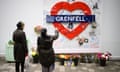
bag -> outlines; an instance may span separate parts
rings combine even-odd
[[[30,63],[29,56],[26,56],[25,59],[25,66],[24,64],[26,71],[26,72],[30,72]]]

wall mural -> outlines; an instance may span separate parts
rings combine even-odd
[[[54,34],[53,30],[54,31],[56,29],[59,31],[60,35],[58,39],[54,42],[54,49],[76,49],[87,48],[90,50],[90,48],[100,48],[100,17],[101,11],[100,13],[101,5],[101,0],[44,0],[44,4],[43,2],[44,8],[43,7],[44,11],[43,13],[44,17],[44,23],[46,24],[42,24],[48,29],[49,34]]]

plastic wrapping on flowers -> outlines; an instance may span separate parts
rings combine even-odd
[[[107,51],[104,53],[99,52],[101,53],[97,53],[97,62],[100,62],[98,61],[103,60],[108,61],[112,55],[110,52]]]

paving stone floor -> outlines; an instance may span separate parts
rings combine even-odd
[[[56,62],[55,64],[55,68],[54,72],[120,72],[120,61],[108,61],[106,66],[103,67],[98,64],[94,63],[79,63],[79,64],[76,68],[75,66],[71,66],[65,65],[67,66],[62,66],[58,63],[60,62]],[[4,61],[0,61],[0,72],[15,72],[15,63],[9,63]],[[25,69],[25,72],[42,72],[41,69],[41,65],[39,63],[37,64],[30,63],[30,65],[28,69]],[[30,71],[27,71],[28,70]]]

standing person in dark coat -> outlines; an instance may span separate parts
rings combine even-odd
[[[22,22],[18,22],[17,27],[17,28],[13,33],[14,49],[14,54],[15,64],[15,68],[16,72],[20,72],[19,69],[20,65],[21,67],[21,72],[24,72],[24,67],[25,57],[28,53],[27,42],[25,32],[23,31],[24,27],[24,23]]]
[[[52,45],[53,45],[53,41],[57,39],[58,37],[58,33],[57,29],[55,32],[55,36],[51,36],[47,35],[47,29],[43,28],[41,31],[41,35],[42,36],[38,37],[37,42],[37,47],[39,48],[37,48],[39,56],[39,59],[42,66],[42,72],[52,72],[53,70],[55,59],[55,55]]]

